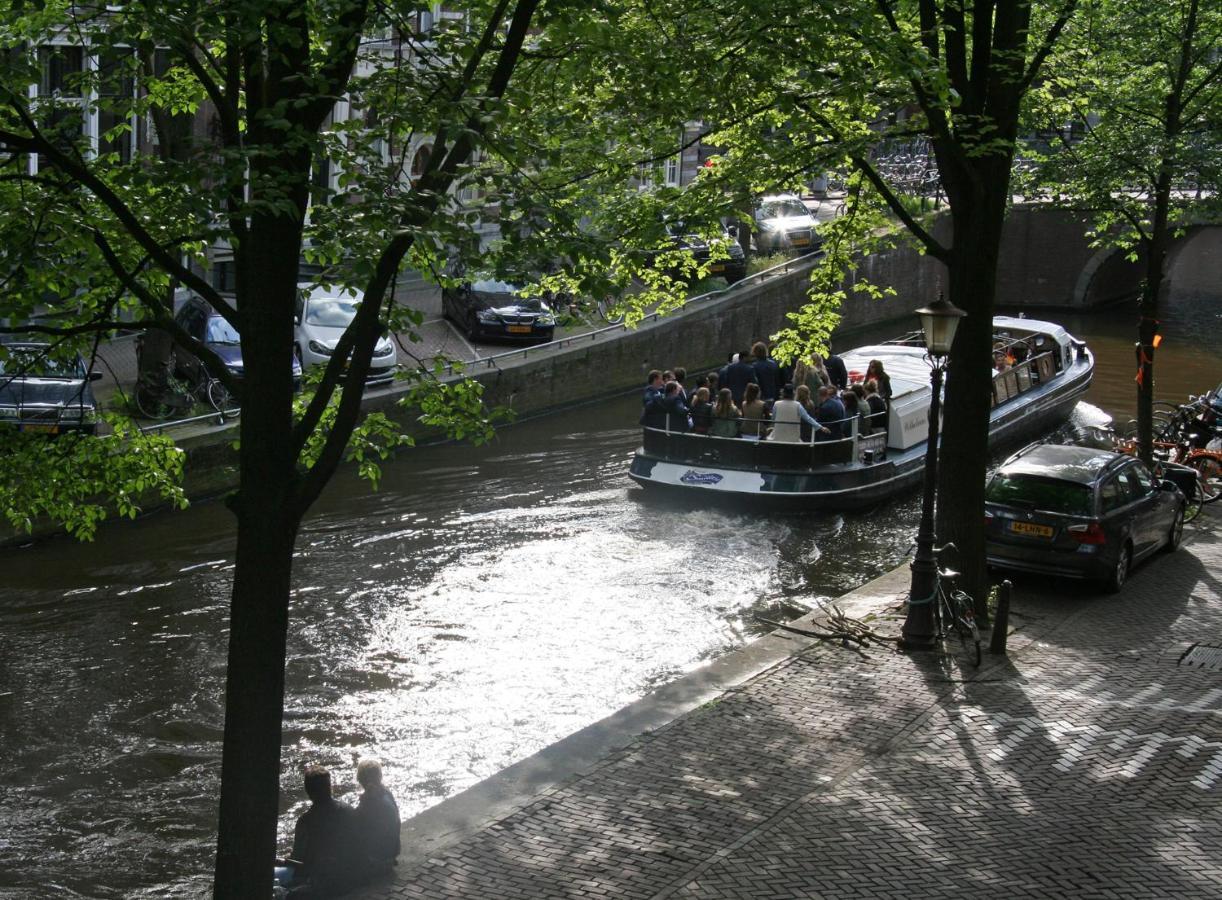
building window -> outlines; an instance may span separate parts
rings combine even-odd
[[[133,119],[135,95],[134,57],[130,51],[112,49],[101,52],[98,57],[98,104],[97,117],[98,151],[100,155],[116,154],[119,163],[129,163],[132,159],[139,122]]]
[[[410,170],[410,179],[414,185],[423,175],[428,165],[431,154],[431,145],[423,145],[417,149],[413,158]]]
[[[56,146],[67,149],[77,144],[86,131],[86,121],[82,87],[82,78],[84,67],[84,52],[80,46],[53,45],[40,47],[38,53],[41,72],[36,113],[40,126]],[[50,164],[45,155],[40,154],[37,163],[39,170]]]
[[[680,160],[678,156],[674,156],[666,159],[665,170],[665,185],[672,187],[676,187],[680,186]]]

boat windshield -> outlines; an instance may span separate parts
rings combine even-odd
[[[986,500],[997,504],[1069,515],[1088,516],[1093,513],[1090,487],[1084,484],[1053,478],[1028,475],[1009,475],[998,473],[990,482],[986,491]]]

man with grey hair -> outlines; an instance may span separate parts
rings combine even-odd
[[[356,809],[357,828],[361,844],[370,864],[370,875],[388,870],[394,863],[400,852],[400,821],[398,807],[393,797],[382,783],[383,774],[380,761],[375,758],[363,758],[357,764],[357,780],[363,790]]]

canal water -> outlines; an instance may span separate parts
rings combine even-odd
[[[752,638],[756,611],[773,616],[849,590],[899,563],[909,547],[919,504],[911,494],[865,514],[749,515],[653,498],[630,486],[624,471],[639,438],[635,396],[508,427],[488,448],[432,447],[414,450],[386,467],[382,488],[374,494],[345,472],[321,500],[299,538],[287,679],[281,832],[285,844],[301,807],[298,771],[311,760],[331,765],[343,796],[354,794],[354,758],[378,754],[406,818]],[[104,529],[93,545],[58,539],[0,553],[5,578],[0,627],[0,897],[197,897],[209,884],[219,765],[227,605],[233,545],[231,515],[216,503]],[[1222,256],[1215,245],[1196,253],[1190,273],[1175,283],[1159,358],[1160,396],[1183,397],[1222,380]],[[1055,315],[1099,355],[1095,387],[1075,415],[1084,424],[1132,415],[1134,313],[1115,310],[1080,316]]]

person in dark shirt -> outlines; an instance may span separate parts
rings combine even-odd
[[[887,406],[885,401],[878,392],[877,383],[871,378],[865,382],[864,389],[866,402],[869,408],[872,428],[876,431],[887,429]]]
[[[661,405],[664,397],[663,388],[663,374],[657,370],[653,370],[648,374],[647,381],[642,398],[643,411],[640,420],[641,425],[648,428],[665,428],[665,415]]]
[[[834,353],[829,344],[829,351],[824,363],[829,376],[833,385],[842,390],[846,389],[848,385],[848,374],[847,369],[842,359]]]
[[[774,402],[778,397],[783,382],[779,365],[768,356],[768,347],[762,342],[756,342],[752,348],[752,354],[754,358],[751,365],[765,402]]]
[[[707,434],[711,428],[713,415],[713,405],[710,401],[708,387],[702,386],[696,390],[694,395],[695,399],[691,406],[691,414],[693,431],[700,434]]]
[[[820,433],[816,436],[816,440],[838,440],[846,435],[846,410],[835,388],[831,386],[827,386],[820,389],[819,393],[820,403],[815,415],[816,420],[828,429],[827,433]]]
[[[745,350],[738,353],[738,361],[727,366],[719,382],[722,387],[728,387],[731,391],[733,399],[736,405],[740,405],[743,401],[743,395],[748,384],[758,383],[754,369],[749,360],[749,354]]]
[[[276,879],[281,885],[293,887],[292,896],[303,896],[302,887],[308,887],[310,896],[328,896],[342,893],[357,885],[365,875],[367,867],[358,848],[356,811],[346,804],[333,798],[329,771],[322,766],[312,765],[306,768],[304,775],[305,792],[312,802],[310,808],[297,820],[291,857],[275,870]]]
[[[689,409],[683,401],[679,382],[667,382],[664,399],[657,405],[660,410],[663,420],[661,427],[673,432],[686,432],[690,430]]]
[[[362,850],[366,858],[370,874],[383,873],[393,866],[401,848],[399,810],[393,797],[382,783],[382,768],[379,760],[372,758],[364,758],[357,765],[357,780],[363,790],[356,809],[357,832]]]

